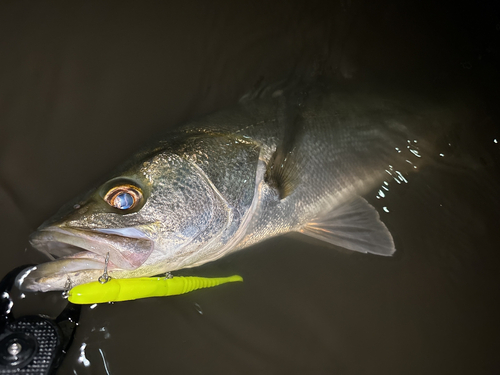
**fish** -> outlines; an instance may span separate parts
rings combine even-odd
[[[387,95],[368,90],[360,92],[327,84],[313,85],[276,85],[257,89],[243,97],[237,105],[188,122],[139,151],[107,177],[102,184],[65,205],[30,236],[32,246],[48,255],[52,260],[29,269],[18,280],[18,286],[25,291],[55,291],[98,280],[106,266],[109,276],[116,279],[152,276],[202,265],[275,236],[296,232],[348,250],[390,257],[396,250],[393,238],[377,211],[363,196],[387,181],[403,182],[406,174],[419,169],[432,145],[423,141],[446,120],[419,100],[403,99],[404,95]]]

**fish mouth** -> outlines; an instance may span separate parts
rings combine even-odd
[[[135,228],[103,229],[84,229],[53,226],[37,230],[30,237],[30,242],[34,248],[48,255],[52,261],[38,265],[23,272],[17,277],[17,285],[21,290],[30,291],[40,291],[63,290],[76,285],[97,280],[103,274],[106,263],[106,257],[109,253],[109,260],[107,264],[107,270],[111,272],[136,270],[148,259],[154,248],[154,242],[141,231]]]

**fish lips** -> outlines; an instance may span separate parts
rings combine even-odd
[[[135,270],[145,262],[151,254],[154,248],[154,241],[146,236],[143,232],[135,228],[103,229],[80,229],[54,226],[50,226],[38,230],[30,236],[30,241],[33,247],[45,253],[54,260],[39,265],[20,274],[16,283],[22,290],[31,291],[40,291],[61,290],[66,288],[65,283],[70,279],[79,283],[94,281],[104,272],[105,258],[109,252],[108,270]]]
[[[53,257],[62,257],[87,258],[89,257],[79,252],[86,251],[103,256],[102,261],[103,262],[108,253],[110,263],[115,267],[126,270],[134,270],[143,264],[148,258],[152,252],[154,247],[154,242],[143,233],[135,228],[107,229],[85,229],[54,227],[48,227],[34,232],[30,237],[30,242],[36,249],[46,253]]]

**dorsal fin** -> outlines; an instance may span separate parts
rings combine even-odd
[[[263,99],[275,97],[277,94],[282,93],[284,89],[290,86],[289,79],[287,78],[270,84],[265,82],[263,76],[254,86],[251,90],[242,96],[239,101],[242,102],[251,101],[257,99]]]
[[[297,104],[296,100],[301,93],[308,90],[311,86],[319,86],[323,84],[323,81],[318,77],[309,77],[301,75],[297,75],[291,74],[279,80],[271,82],[266,81],[262,76],[255,85],[239,99],[240,103],[250,101],[257,99],[269,99],[284,96],[291,105]],[[291,102],[295,99],[295,103]]]

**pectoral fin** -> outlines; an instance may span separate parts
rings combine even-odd
[[[303,151],[300,146],[304,143],[300,141],[304,135],[305,124],[301,112],[301,107],[304,103],[307,97],[307,91],[302,91],[296,94],[286,94],[286,102],[283,112],[283,133],[281,142],[278,146],[268,164],[265,176],[265,181],[272,187],[278,191],[280,199],[284,199],[292,193],[300,183],[301,169],[304,166],[299,162],[304,158]]]
[[[360,197],[335,209],[307,224],[300,231],[301,233],[347,249],[360,252],[386,256],[392,255],[395,251],[393,239],[389,231],[385,225],[380,219],[378,212],[364,199]]]

